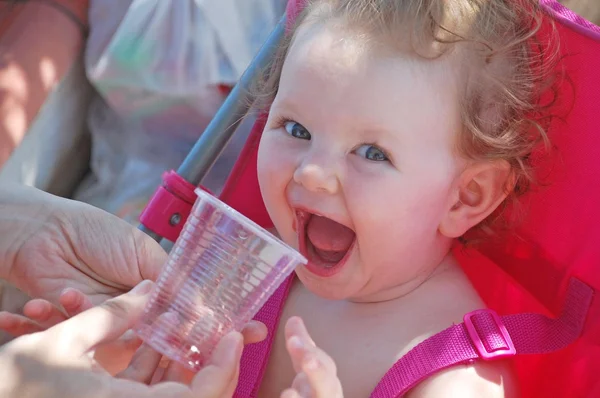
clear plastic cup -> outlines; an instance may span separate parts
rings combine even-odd
[[[135,330],[146,343],[162,354],[196,371],[202,368],[218,341],[226,334],[234,330],[240,331],[245,324],[250,321],[267,300],[299,264],[306,264],[307,260],[296,251],[247,218],[213,196],[197,188],[198,198],[186,223],[157,281],[155,289]]]

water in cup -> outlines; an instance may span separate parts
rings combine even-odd
[[[201,190],[197,190],[198,198],[178,240],[173,248],[157,282],[153,293],[136,331],[145,342],[164,355],[196,371],[202,368],[219,340],[226,334],[234,330],[240,331],[245,324],[250,321],[267,300],[299,264],[306,264],[307,260],[295,250],[216,198]]]

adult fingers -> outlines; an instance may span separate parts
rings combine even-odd
[[[250,344],[257,343],[263,341],[267,337],[268,331],[267,327],[261,322],[252,320],[245,325],[241,332],[243,336],[244,340],[244,344]]]
[[[23,309],[23,315],[36,322],[45,329],[52,327],[68,318],[61,310],[50,302],[44,299],[33,299],[26,303]]]
[[[69,317],[72,317],[81,313],[82,312],[92,308],[93,304],[89,298],[84,293],[77,289],[71,288],[66,288],[61,294],[59,298],[59,302],[62,306]]]
[[[0,329],[16,337],[20,337],[21,336],[38,332],[45,330],[42,326],[28,318],[24,316],[4,311],[0,312]]]
[[[163,356],[146,344],[143,344],[135,353],[128,367],[123,371],[117,374],[115,377],[140,382],[145,384],[149,384]]]
[[[53,334],[56,339],[70,342],[72,348],[79,352],[83,353],[102,343],[116,340],[135,324],[141,315],[153,286],[152,282],[144,281],[127,293],[109,300],[51,328],[47,332]]]
[[[243,346],[243,338],[240,333],[234,332],[222,338],[215,349],[207,366],[200,371],[194,378],[191,385],[192,390],[198,397],[207,398],[221,398],[227,396],[231,389],[232,384],[237,385],[237,377]]]

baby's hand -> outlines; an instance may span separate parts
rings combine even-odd
[[[295,370],[297,374],[294,380],[291,388],[286,390],[282,393],[281,398],[343,398],[342,387],[336,373],[337,372],[335,363],[331,357],[315,345],[308,332],[302,320],[297,317],[292,317],[287,321],[285,332],[287,349],[290,355]]]

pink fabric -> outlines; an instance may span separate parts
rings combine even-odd
[[[520,221],[507,236],[495,241],[490,241],[476,251],[456,252],[460,262],[488,307],[502,314],[537,312],[555,315],[559,312],[569,278],[576,277],[592,287],[596,292],[600,290],[600,228],[600,162],[600,57],[600,35],[582,25],[573,30],[577,17],[569,20],[561,18],[556,25],[561,47],[561,68],[567,75],[558,97],[558,117],[553,120],[548,133],[554,148],[554,158],[536,164],[544,185],[535,187],[522,201],[525,211]],[[567,348],[545,355],[515,356],[514,363],[520,382],[521,396],[531,398],[556,397],[587,398],[600,383],[597,372],[600,367],[600,301],[597,294],[591,304],[587,322],[579,339]]]
[[[241,360],[240,372],[238,385],[233,398],[245,398],[256,397],[262,381],[275,335],[280,319],[282,309],[294,277],[293,276],[288,278],[262,308],[254,319],[262,322],[268,327],[268,338],[262,342],[245,347]]]
[[[541,0],[540,3],[545,6],[554,17],[554,18],[568,26],[579,33],[590,37],[595,40],[600,40],[600,27],[587,20],[561,4],[555,0]]]
[[[401,397],[420,382],[441,370],[455,365],[468,363],[481,358],[466,330],[465,323],[454,325],[419,344],[396,363],[383,378],[372,393],[371,398],[380,398]],[[557,319],[552,319],[539,314],[520,314],[504,316],[502,320],[516,349],[516,354],[536,354],[552,352],[564,348],[580,336],[594,292],[589,286],[573,278],[570,285],[563,315]],[[474,317],[473,322],[488,353],[508,348],[508,344],[499,331],[491,316],[485,313]]]
[[[371,394],[371,398],[390,398],[401,397],[418,383],[439,371],[448,367],[481,359],[464,324],[454,325],[419,344],[397,362],[384,376]],[[557,320],[538,314],[520,314],[504,316],[502,320],[516,349],[517,355],[547,353],[562,349],[580,336],[593,295],[593,290],[589,286],[574,278],[570,283],[566,300],[562,314]],[[234,398],[253,398],[257,396],[268,360],[280,317],[293,277],[290,277],[275,293],[255,318],[265,323],[269,331],[268,339],[260,343],[246,347],[241,362],[240,379]],[[490,316],[484,313],[474,317],[473,322],[488,353],[507,348],[507,344]]]
[[[258,182],[257,171],[257,167],[258,147],[260,139],[266,120],[266,115],[262,115],[256,122],[236,163],[226,183],[220,196],[220,199],[246,216],[251,219],[264,228],[272,228],[273,226],[263,201]]]

